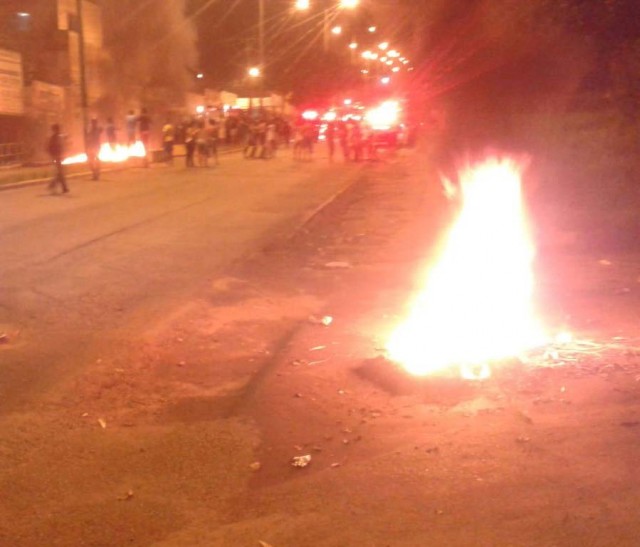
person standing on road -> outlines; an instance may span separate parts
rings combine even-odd
[[[209,146],[207,140],[207,133],[204,121],[198,121],[196,128],[196,143],[197,161],[199,167],[208,167]]]
[[[173,126],[168,119],[162,129],[163,146],[165,162],[169,165],[173,165],[173,150],[175,138],[175,130]]]
[[[102,129],[98,124],[97,118],[92,118],[88,129],[87,129],[85,138],[88,163],[92,173],[92,180],[99,180],[100,174],[100,161],[99,157],[101,142]]]
[[[290,122],[287,120],[283,120],[281,130],[282,141],[287,149],[290,148],[291,142],[291,138],[292,130]]]
[[[55,192],[57,185],[60,185],[63,193],[68,193],[69,191],[65,178],[63,161],[64,149],[63,137],[61,133],[59,124],[55,124],[51,126],[52,133],[48,141],[47,150],[53,163],[54,169],[54,173],[51,181],[48,186],[48,187],[51,192]]]
[[[134,145],[136,141],[136,132],[137,118],[133,110],[130,110],[125,119],[125,122],[127,134],[127,146],[130,147]]]
[[[258,128],[257,123],[253,122],[249,125],[247,138],[243,153],[245,158],[255,158],[258,144]]]
[[[138,123],[141,140],[144,146],[144,150],[145,154],[144,159],[144,166],[149,168],[149,154],[150,134],[152,121],[148,113],[146,108],[143,108],[140,115],[138,119]]]
[[[110,147],[115,153],[117,142],[117,131],[112,117],[107,117],[106,133],[106,137]]]
[[[328,157],[330,162],[333,162],[334,158],[335,148],[335,122],[328,122],[326,129],[325,136],[328,149]]]
[[[343,158],[345,162],[349,160],[349,145],[348,147],[349,131],[348,126],[343,122],[341,122],[338,128],[338,138],[342,152]]]
[[[209,119],[209,126],[207,129],[207,142],[208,146],[209,154],[215,161],[215,165],[219,165],[218,152],[219,130],[219,124],[213,119]]]
[[[277,136],[275,120],[273,119],[267,122],[265,140],[265,151],[263,154],[263,158],[268,159],[275,157],[277,149]]]
[[[196,145],[196,141],[197,127],[196,129],[195,124],[192,120],[188,125],[186,129],[185,138],[185,153],[186,167],[195,167],[194,160],[194,156]]]

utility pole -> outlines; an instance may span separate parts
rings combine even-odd
[[[265,67],[265,0],[258,0],[259,4],[259,14],[258,35],[260,79],[259,85],[260,95],[259,101],[261,113],[262,115],[264,88],[264,81],[266,72]]]
[[[76,7],[78,22],[78,43],[80,84],[80,88],[82,115],[83,127],[82,127],[85,149],[86,151],[86,135],[88,124],[88,107],[87,92],[86,77],[85,54],[84,34],[83,13],[83,0],[76,0]]]

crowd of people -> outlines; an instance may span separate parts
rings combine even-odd
[[[234,112],[224,118],[218,119],[203,116],[184,120],[176,125],[167,119],[161,128],[162,160],[169,165],[173,165],[177,145],[184,146],[185,167],[207,167],[220,164],[218,152],[220,143],[242,150],[243,158],[268,160],[275,157],[280,148],[293,148],[293,160],[309,161],[313,156],[315,146],[321,138],[326,142],[329,162],[335,161],[336,150],[340,151],[344,161],[373,160],[377,158],[377,146],[375,134],[368,125],[357,119],[336,120],[325,123],[301,119],[293,125],[286,117],[274,114],[252,116],[250,112]],[[121,141],[118,137],[118,129],[112,117],[108,117],[104,129],[95,118],[91,119],[85,133],[85,143],[89,165],[94,181],[100,178],[100,164],[99,153],[104,141],[114,149]],[[144,145],[145,155],[142,160],[144,166],[148,168],[153,121],[144,107],[138,115],[133,111],[129,111],[124,120],[127,146],[132,146],[139,140]],[[50,186],[53,192],[59,184],[64,192],[68,191],[65,178],[63,165],[65,142],[59,125],[54,125],[47,147],[54,166],[54,177]]]

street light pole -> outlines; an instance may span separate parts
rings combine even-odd
[[[259,3],[258,8],[259,13],[258,32],[259,65],[261,78],[259,84],[260,95],[259,102],[261,112],[263,107],[264,84],[265,70],[265,0],[258,0]]]
[[[76,7],[78,22],[78,43],[80,86],[81,103],[83,123],[83,127],[82,127],[85,149],[86,151],[86,132],[88,124],[88,109],[87,90],[84,41],[83,8],[82,0],[76,0]]]
[[[265,31],[264,27],[265,23],[265,0],[258,0],[259,4],[258,8],[259,8],[258,36],[259,56],[260,69],[264,72],[265,52]]]

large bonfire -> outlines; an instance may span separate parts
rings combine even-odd
[[[513,159],[495,157],[475,165],[469,165],[460,171],[458,194],[460,211],[445,240],[439,257],[427,273],[422,290],[411,303],[407,318],[392,334],[387,344],[389,358],[403,365],[413,375],[427,375],[459,367],[466,378],[484,378],[490,374],[490,364],[517,356],[547,341],[533,308],[534,277],[533,272],[534,246],[528,227],[523,201],[521,180],[522,164]]]

